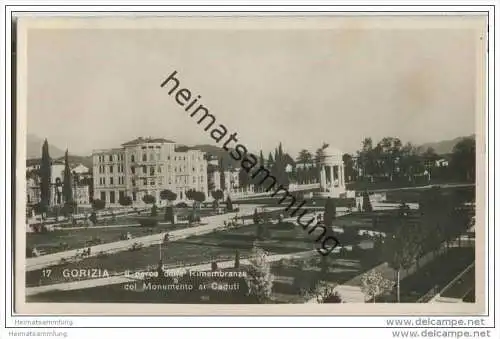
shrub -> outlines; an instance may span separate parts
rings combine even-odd
[[[95,210],[101,210],[105,208],[105,202],[99,199],[94,199],[92,203],[92,208]]]
[[[144,195],[142,199],[145,204],[154,204],[156,201],[155,197],[151,195],[147,194],[148,195]]]
[[[363,205],[362,207],[365,212],[372,212],[373,210],[369,196],[368,192],[366,191],[364,191],[363,196]]]
[[[121,196],[118,201],[121,206],[128,206],[132,205],[132,198],[129,196]]]
[[[271,272],[271,268],[269,263],[266,259],[267,255],[261,248],[254,246],[251,259],[246,278],[245,277],[249,290],[249,294],[259,303],[266,303],[271,300],[272,289],[274,281],[274,278]]]
[[[160,199],[165,200],[167,200],[171,202],[177,199],[177,194],[173,192],[170,190],[162,190],[160,193]]]
[[[188,206],[185,202],[181,202],[177,204],[176,203],[175,207],[180,208],[187,208]]]
[[[156,217],[158,215],[158,211],[157,211],[158,209],[156,205],[157,204],[154,204],[151,209],[151,215],[152,217]]]

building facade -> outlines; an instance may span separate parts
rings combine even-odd
[[[40,182],[36,179],[31,178],[26,181],[26,199],[27,206],[35,205],[40,202],[41,195],[40,188]],[[75,180],[72,188],[73,200],[79,205],[88,205],[90,202],[89,185],[78,185]],[[64,199],[62,193],[62,182],[58,180],[56,182],[55,180],[51,185],[50,200],[49,204],[51,206],[64,205]]]
[[[162,204],[160,197],[160,192],[167,189],[177,194],[177,200],[186,200],[186,191],[191,190],[202,191],[208,198],[207,163],[205,153],[198,150],[188,150],[179,151],[175,142],[160,138],[145,138],[141,137],[123,144],[121,148],[98,150],[93,151],[93,164],[94,198],[105,201],[107,206],[119,204],[120,197],[129,196],[135,204],[142,204],[144,195],[151,195],[155,197],[157,203]]]

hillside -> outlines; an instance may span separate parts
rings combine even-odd
[[[475,138],[475,134],[470,136],[464,137],[465,136],[455,138],[450,140],[446,140],[435,142],[431,142],[420,145],[419,148],[421,152],[425,152],[429,147],[433,148],[437,154],[447,154],[452,153],[452,151],[455,145],[462,140],[469,137]]]
[[[42,147],[44,140],[38,136],[31,134],[27,134],[26,154],[26,158],[28,159],[41,158],[41,153]],[[56,158],[64,156],[64,151],[49,143],[49,153],[52,158]]]

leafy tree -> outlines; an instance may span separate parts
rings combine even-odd
[[[171,191],[171,190],[165,189],[167,190],[162,190],[160,193],[160,199],[162,200],[166,200],[170,203],[171,203],[177,199],[177,194]]]
[[[320,282],[317,286],[314,294],[316,295],[316,299],[318,303],[342,303],[342,301],[341,297],[339,293],[335,291],[335,286],[330,283],[324,282]]]
[[[174,214],[173,203],[177,198],[177,194],[168,189],[166,190],[162,190],[160,193],[160,198],[163,200],[167,200],[169,205],[165,207],[165,211],[164,218],[165,221],[171,221],[172,224],[176,223],[175,222]]]
[[[147,195],[144,195],[142,199],[145,204],[155,204],[156,200],[154,196],[149,194],[145,194]]]
[[[313,160],[313,156],[312,155],[308,150],[304,149],[302,149],[299,153],[298,157],[297,158],[297,163],[303,164],[305,168],[307,165],[312,164]]]
[[[95,210],[101,210],[105,208],[105,201],[98,199],[94,199],[92,203],[92,208]]]
[[[345,182],[353,180],[356,176],[356,172],[354,166],[354,161],[351,155],[347,153],[343,154],[343,160],[345,171]]]
[[[375,270],[371,270],[363,275],[361,279],[362,284],[361,289],[365,296],[365,300],[372,299],[375,304],[376,297],[377,296],[387,291],[391,290],[393,286],[393,282],[389,280],[384,278],[381,273]]]
[[[201,207],[201,204],[206,200],[206,196],[204,192],[200,191],[195,191],[193,194],[193,200],[197,203],[198,207]]]
[[[363,194],[363,205],[362,207],[365,212],[372,212],[373,210],[369,196],[368,192],[366,191],[364,191]]]
[[[40,167],[40,202],[42,205],[42,211],[47,211],[50,204],[51,186],[51,159],[49,153],[49,148],[47,139],[45,139],[42,148],[42,155]]]
[[[417,227],[409,223],[408,219],[399,219],[400,224],[396,227],[396,231],[392,238],[387,239],[385,247],[386,249],[386,255],[388,259],[388,263],[392,268],[396,270],[397,292],[398,303],[400,300],[400,272],[404,269],[410,268],[416,261],[419,250],[419,233]]]
[[[246,190],[250,183],[250,179],[249,175],[245,169],[244,168],[240,168],[238,175],[239,187],[244,189]]]
[[[223,199],[224,194],[222,190],[215,190],[214,192],[213,190],[211,194],[214,200],[214,202],[213,206],[214,210],[218,208],[220,199]]]
[[[273,284],[274,278],[271,272],[271,265],[266,261],[267,256],[264,250],[254,245],[249,263],[246,279],[249,290],[249,294],[259,303],[268,303],[271,298]]]
[[[195,190],[191,189],[187,190],[189,191],[186,191],[185,195],[188,200],[194,200],[194,198]]]
[[[126,196],[124,195],[120,197],[118,203],[122,206],[128,206],[132,205],[132,198],[130,196]]]
[[[469,137],[470,138],[465,138],[458,142],[454,147],[452,153],[451,161],[450,165],[455,174],[459,179],[468,181],[472,181],[475,179],[476,157],[476,147],[475,138]]]

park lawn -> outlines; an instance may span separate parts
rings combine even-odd
[[[104,244],[121,240],[122,234],[130,232],[133,237],[138,237],[186,228],[191,226],[186,223],[171,224],[165,221],[163,214],[158,213],[157,219],[159,223],[156,227],[139,227],[138,218],[130,217],[131,216],[119,218],[115,220],[101,220],[96,227],[86,227],[79,225],[75,227],[82,227],[77,229],[72,225],[67,229],[61,228],[54,231],[43,233],[27,233],[26,242],[27,248],[37,247],[39,249],[43,250],[44,254],[48,254],[66,250],[84,248],[88,246],[86,242],[94,238],[100,238]],[[186,208],[177,210],[179,221],[185,218],[190,212],[192,208]],[[203,217],[215,215],[213,211],[205,209],[200,211],[201,219],[203,225]],[[66,243],[69,248],[63,249],[60,243]],[[149,214],[142,213],[137,217],[146,216]],[[122,225],[124,227],[116,227]]]
[[[262,197],[253,199],[236,201],[235,203],[240,204],[256,204],[263,205],[266,207],[281,207],[286,208],[290,204],[292,199],[288,198],[282,202],[283,194],[279,194],[274,197]],[[324,207],[328,198],[322,197],[314,196],[310,199],[308,198],[300,199],[296,193],[292,192],[291,194],[296,197],[296,203],[289,209],[292,211],[304,201],[305,202],[302,206],[302,210],[307,207]],[[335,202],[337,207],[344,207],[355,206],[355,198],[332,198]]]
[[[262,224],[262,227],[269,227],[269,237],[258,241],[259,246],[271,253],[278,254],[314,250],[314,238],[310,237],[301,227],[297,226],[293,228],[287,227],[292,224],[284,224],[288,226],[277,224]],[[184,243],[197,244],[222,247],[232,249],[251,249],[254,243],[257,239],[257,225],[249,225],[249,226],[213,232],[199,237],[193,237],[180,241]]]
[[[217,261],[234,260],[237,249],[243,259],[250,252],[256,239],[257,225],[252,225],[239,228],[234,228],[193,237],[169,243],[167,246],[162,246],[162,256],[164,263],[169,266],[192,265],[214,260]],[[99,257],[90,257],[74,263],[67,263],[54,267],[55,272],[52,277],[57,280],[44,281],[40,284],[48,284],[66,281],[59,272],[66,268],[72,269],[76,268],[81,269],[96,268],[105,269],[110,272],[122,272],[126,270],[139,270],[158,263],[159,257],[159,246],[153,245],[134,252],[124,251]],[[308,238],[308,234],[299,227],[292,229],[280,230],[278,225],[270,225],[270,239],[259,241],[259,245],[271,254],[278,253],[289,253],[305,251],[314,249],[314,239]],[[27,283],[39,285],[41,270],[27,272]]]
[[[51,267],[52,271],[51,276],[47,279],[41,279],[41,270],[30,271],[26,273],[26,279],[27,287],[34,286],[75,281],[79,279],[75,278],[64,278],[61,272],[65,269],[94,269],[107,270],[109,275],[120,273],[126,270],[134,271],[144,269],[149,269],[159,264],[160,253],[158,244],[135,251],[124,251],[107,255],[90,257],[77,262],[70,262]],[[166,246],[162,245],[162,254],[163,264],[172,267],[205,263],[210,262],[214,260],[218,261],[231,260],[235,260],[235,249],[230,249],[223,247],[176,242],[172,242]],[[240,249],[240,257],[243,258],[248,254],[249,250]]]
[[[144,227],[140,226],[136,223],[130,223],[129,226],[117,227],[93,227],[74,229],[61,229],[44,233],[27,233],[26,240],[26,244],[27,248],[31,248],[36,247],[42,250],[46,254],[62,251],[61,243],[66,243],[68,246],[67,250],[89,247],[86,242],[99,237],[104,244],[121,240],[121,236],[128,232],[134,237],[138,237],[186,228],[189,224],[173,224],[163,222],[155,227]]]

